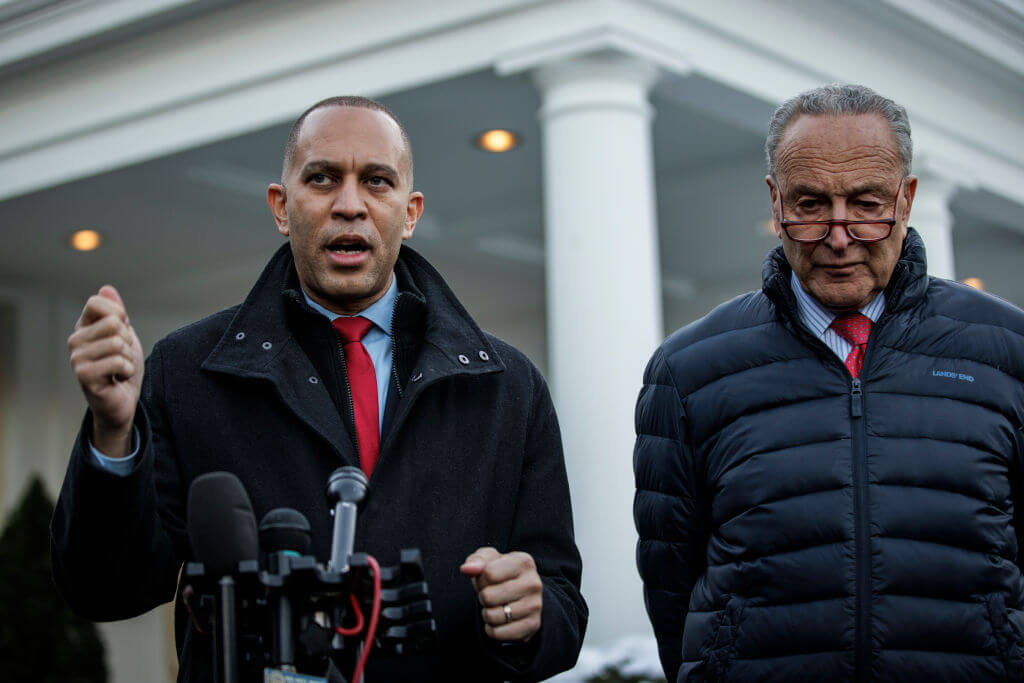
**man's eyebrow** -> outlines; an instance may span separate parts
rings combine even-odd
[[[852,197],[869,193],[874,193],[882,195],[894,194],[894,191],[886,185],[881,183],[870,182],[852,187],[849,192],[845,193],[846,196]],[[814,186],[804,183],[798,183],[789,188],[787,194],[790,196],[799,195],[824,196],[828,194],[826,190],[819,186]]]
[[[849,194],[850,196],[854,196],[871,193],[886,196],[886,195],[895,194],[895,190],[885,185],[878,183],[866,183],[866,184],[855,186]]]
[[[328,173],[337,174],[342,171],[341,167],[334,163],[326,160],[318,160],[314,159],[304,164],[300,170],[301,175],[313,173]]]
[[[383,163],[369,163],[361,169],[363,174],[373,174],[386,175],[394,177],[398,177],[399,173],[397,169],[389,164]]]
[[[788,196],[803,195],[821,196],[826,194],[825,190],[819,186],[813,186],[803,183],[799,183],[790,187],[786,193]]]
[[[334,162],[327,160],[314,159],[304,164],[301,170],[301,175],[307,175],[313,173],[326,173],[334,175],[339,175],[344,173],[346,169]],[[371,162],[360,168],[360,174],[365,175],[370,174],[383,175],[391,177],[399,177],[399,172],[395,167],[389,164],[380,162]]]

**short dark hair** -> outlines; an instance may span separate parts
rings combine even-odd
[[[802,114],[839,116],[844,115],[877,114],[886,120],[894,137],[900,158],[902,175],[907,176],[911,174],[913,150],[910,125],[905,108],[865,86],[853,84],[830,84],[807,90],[784,102],[776,109],[770,121],[765,147],[769,174],[776,176],[776,149],[789,123]]]
[[[413,180],[413,158],[411,141],[405,128],[396,115],[383,104],[375,100],[360,96],[346,95],[326,98],[314,104],[304,111],[296,120],[292,126],[288,135],[284,152],[281,180],[284,184],[285,177],[294,160],[299,138],[304,121],[311,113],[319,109],[333,106],[366,109],[383,113],[395,122],[400,130],[401,138],[406,149],[409,167],[408,171],[410,188]]]

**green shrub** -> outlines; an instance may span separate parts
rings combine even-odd
[[[52,579],[49,555],[49,525],[53,512],[53,504],[39,478],[35,476],[29,483],[21,500],[10,516],[0,538],[0,636],[0,679],[7,681],[30,681],[42,683],[105,683],[108,679],[104,647],[95,625],[73,614],[58,593]]]

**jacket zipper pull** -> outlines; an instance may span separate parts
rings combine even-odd
[[[862,396],[861,381],[857,378],[853,378],[851,388],[851,417],[858,418],[862,416]]]

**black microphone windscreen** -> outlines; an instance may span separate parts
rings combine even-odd
[[[230,472],[211,472],[195,478],[190,486],[187,507],[187,525],[189,537],[196,559],[204,564],[209,576],[222,576],[233,573],[240,561],[258,559],[259,549],[255,517],[248,495],[238,478]]]
[[[302,513],[290,508],[277,508],[270,511],[264,516],[259,525],[259,539],[262,550],[269,553],[281,551],[294,551],[301,555],[305,555],[308,551],[311,544],[311,528],[307,519]]]

